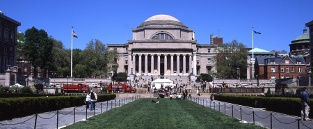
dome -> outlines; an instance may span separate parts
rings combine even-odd
[[[176,18],[172,16],[163,14],[159,14],[157,15],[151,16],[138,26],[136,30],[146,28],[173,28],[188,29],[188,27],[187,27],[181,22]]]
[[[307,29],[303,29],[303,34],[299,36],[291,42],[293,43],[291,44],[304,43],[309,43],[310,38],[308,34],[307,33]]]
[[[158,14],[160,15],[155,15],[151,17],[146,20],[145,21],[145,22],[149,21],[164,20],[174,21],[181,22],[179,20],[172,16],[163,14]]]

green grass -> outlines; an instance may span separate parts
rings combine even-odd
[[[139,100],[132,102],[121,107],[110,110],[104,113],[90,118],[86,121],[82,121],[70,126],[66,127],[66,129],[75,129],[79,128],[88,129],[88,128],[93,129],[99,128],[100,129],[177,129],[175,128],[184,129],[207,129],[211,128],[218,129],[265,129],[261,127],[251,124],[245,124],[241,123],[236,119],[195,103],[191,101],[185,100],[178,100],[160,99],[160,103],[156,104],[151,102],[152,99],[139,99]]]

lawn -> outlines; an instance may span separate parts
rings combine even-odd
[[[178,128],[183,129],[208,129],[212,128],[217,129],[258,129],[265,129],[259,126],[251,124],[247,124],[241,123],[236,119],[213,110],[197,104],[191,101],[185,100],[180,100],[160,99],[160,103],[151,103],[152,99],[144,98],[130,103],[118,108],[113,109],[108,111],[104,113],[90,118],[86,121],[82,121],[70,126],[66,127],[66,129],[75,129],[79,128],[88,129],[129,129],[174,129]]]

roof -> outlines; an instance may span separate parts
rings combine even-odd
[[[133,31],[141,31],[143,29],[148,29],[146,28],[153,29],[180,29],[191,32],[192,31],[194,30],[190,29],[177,19],[175,17],[168,15],[162,14],[158,14],[160,15],[155,15],[151,17],[150,17],[143,22],[136,28],[133,29]]]
[[[306,24],[307,27],[309,27],[313,26],[313,20],[307,23]]]
[[[304,58],[302,57],[297,57],[281,56],[276,56],[278,57],[273,56],[269,56],[265,55],[267,56],[256,56],[256,60],[258,64],[258,65],[262,65],[271,64],[273,62],[275,62],[274,66],[275,65],[277,65],[283,63],[282,61],[286,58],[290,58],[290,59],[295,65],[297,62],[301,62],[301,64],[306,64]]]
[[[7,16],[2,13],[0,13],[0,18],[6,19],[7,20],[17,25],[18,26],[22,25],[21,24],[21,23]]]
[[[163,14],[158,14],[160,15],[155,15],[151,17],[146,20],[145,21],[145,22],[150,21],[161,20],[165,20],[174,21],[181,22],[179,20],[172,16]]]
[[[307,28],[303,29],[303,34],[299,36],[290,43],[292,44],[307,43],[311,42],[309,41],[310,39],[309,35],[307,33],[307,29],[305,29]]]
[[[248,51],[249,54],[252,54],[252,51],[254,55],[274,55],[274,52],[272,52],[262,49],[258,48],[254,48]]]

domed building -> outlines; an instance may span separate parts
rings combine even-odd
[[[307,29],[303,29],[303,34],[297,37],[296,39],[292,40],[290,44],[289,43],[290,49],[290,54],[291,56],[304,57],[306,64],[310,64],[309,58],[310,54],[309,55],[310,50],[309,45],[310,47],[310,38],[307,32]]]
[[[126,72],[130,80],[138,82],[144,80],[144,83],[149,83],[154,79],[164,77],[164,78],[179,82],[184,82],[195,79],[195,76],[201,73],[216,73],[213,61],[214,53],[216,45],[210,44],[198,44],[195,38],[194,31],[186,26],[175,17],[168,15],[161,14],[159,15],[155,15],[147,19],[137,27],[132,30],[133,38],[124,44],[108,44],[109,50],[116,50],[120,57],[116,60],[118,65],[116,72]]]

